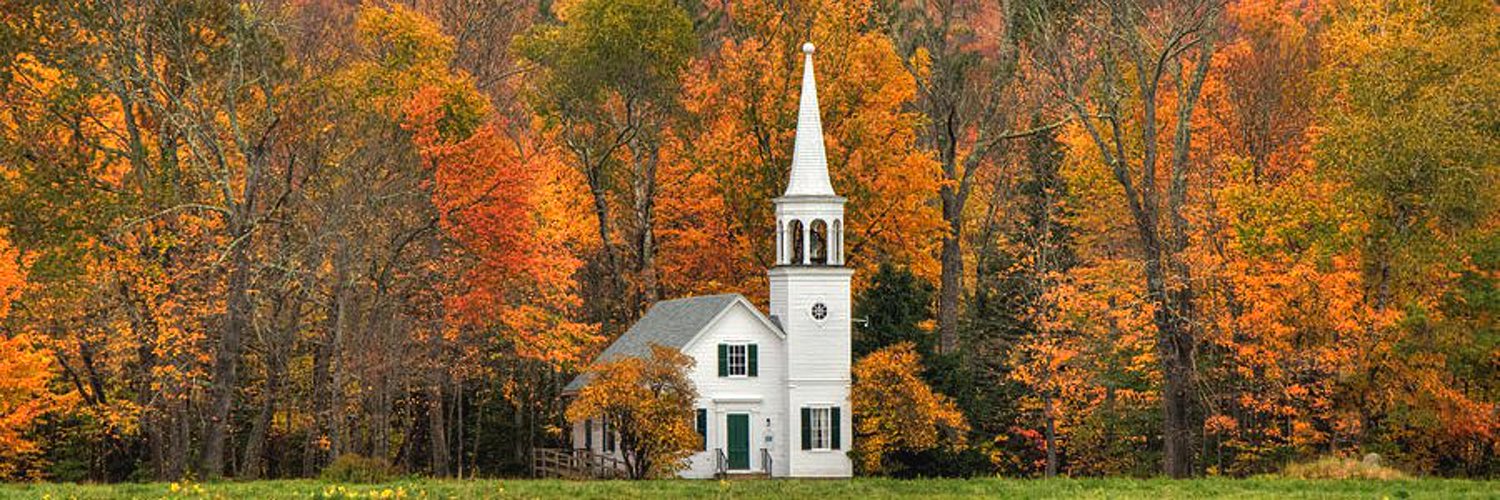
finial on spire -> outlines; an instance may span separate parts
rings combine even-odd
[[[790,177],[785,195],[790,196],[804,195],[821,196],[834,196],[828,172],[812,58],[815,48],[811,42],[802,44],[802,51],[806,54],[804,64],[799,108]]]

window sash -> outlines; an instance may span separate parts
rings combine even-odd
[[[744,376],[748,375],[748,349],[747,345],[741,344],[732,344],[728,346],[728,374],[731,376]]]
[[[708,442],[707,427],[708,423],[707,410],[700,408],[696,410],[696,430],[702,441],[701,449],[705,451],[708,450]]]
[[[812,436],[812,449],[825,450],[831,449],[831,437],[832,433],[831,416],[831,408],[811,408],[811,414]]]
[[[612,453],[612,452],[616,451],[615,435],[610,420],[604,419],[602,423],[603,451]]]
[[[587,419],[584,423],[584,447],[586,450],[593,451],[593,419]]]

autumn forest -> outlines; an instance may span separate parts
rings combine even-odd
[[[831,181],[848,200],[846,262],[854,271],[854,452],[858,474],[899,476],[1255,476],[1307,459],[1375,455],[1415,475],[1500,476],[1500,8],[1485,0],[0,0],[0,480],[102,481],[314,477],[343,456],[367,457],[412,475],[498,477],[526,475],[533,448],[568,446],[565,385],[657,300],[736,291],[764,308],[775,254],[772,199],[785,189],[797,116],[803,41],[816,43],[818,87]]]

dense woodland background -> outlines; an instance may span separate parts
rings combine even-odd
[[[901,452],[872,474],[1250,475],[1316,456],[1374,453],[1419,474],[1496,476],[1500,464],[1500,11],[1488,0],[417,0],[411,1],[3,0],[0,22],[0,477],[84,480],[310,476],[344,453],[384,458],[410,472],[459,476],[523,474],[530,448],[563,445],[561,386],[656,299],[732,290],[764,304],[772,240],[771,199],[785,183],[795,123],[801,42],[813,41],[834,186],[849,199],[849,263],[856,268],[856,356],[911,340],[922,364],[900,363],[955,400],[967,423],[961,445]]]

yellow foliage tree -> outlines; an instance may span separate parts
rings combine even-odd
[[[629,357],[596,364],[589,372],[591,379],[567,410],[567,419],[575,422],[590,419],[602,419],[612,423],[619,436],[619,442],[630,476],[636,479],[667,476],[683,467],[687,458],[702,445],[701,440],[693,426],[693,403],[698,395],[686,372],[695,364],[692,359],[676,349],[652,344],[650,358]]]
[[[968,423],[951,398],[932,390],[920,376],[922,369],[921,357],[911,342],[903,342],[874,352],[857,362],[852,370],[855,380],[851,393],[851,402],[854,409],[856,436],[854,452],[857,465],[866,473],[878,473],[884,470],[884,457],[894,452],[930,450],[941,445],[960,447],[965,444],[965,434],[969,429]]]

